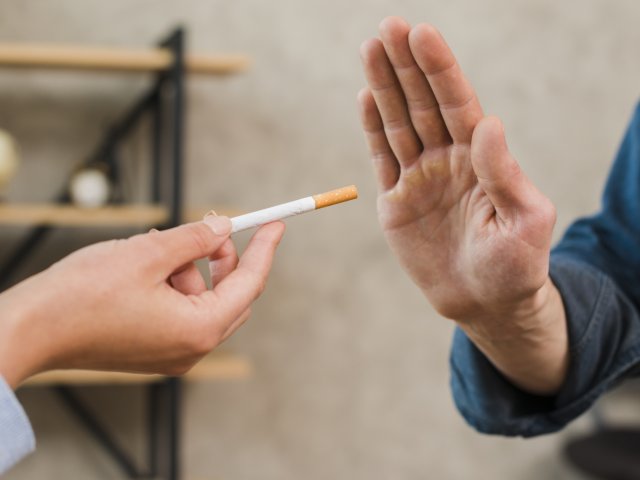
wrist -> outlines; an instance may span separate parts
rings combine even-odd
[[[529,294],[511,302],[505,301],[491,308],[480,310],[471,318],[454,320],[466,333],[480,340],[495,342],[507,342],[511,340],[520,340],[525,336],[533,335],[537,331],[546,329],[550,319],[547,313],[555,308],[554,306],[560,298],[559,293],[548,276],[541,287]]]
[[[36,319],[32,311],[32,302],[22,294],[21,283],[0,295],[0,373],[10,387],[15,389],[28,378],[44,369],[44,360],[41,356],[41,345],[37,346],[35,340],[38,335],[38,328],[36,324]]]
[[[484,316],[459,324],[469,338],[485,355],[503,375],[520,388],[535,394],[550,395],[556,394],[564,382],[568,366],[569,350],[566,320],[562,298],[549,277],[543,286],[531,295],[493,315]]]

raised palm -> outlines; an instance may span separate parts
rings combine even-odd
[[[507,149],[501,124],[498,119],[484,116],[477,97],[440,34],[431,26],[422,24],[412,28],[396,16],[383,21],[380,27],[381,39],[373,39],[362,44],[361,53],[368,85],[359,95],[363,125],[379,183],[378,211],[381,224],[390,245],[409,274],[441,314],[462,321],[484,315],[501,314],[540,288],[547,280],[550,243],[555,214],[553,206],[524,175]]]

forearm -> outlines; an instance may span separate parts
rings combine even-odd
[[[476,346],[509,381],[523,390],[538,395],[553,395],[560,389],[566,376],[569,360],[569,346],[565,312],[561,296],[549,277],[542,288],[538,290],[532,298],[528,299],[504,314],[474,319],[459,324],[469,338]]]

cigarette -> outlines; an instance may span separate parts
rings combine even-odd
[[[351,185],[323,193],[310,196],[264,209],[231,218],[232,228],[232,233],[236,233],[275,221],[355,199],[359,196],[355,185]]]

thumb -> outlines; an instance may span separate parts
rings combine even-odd
[[[208,216],[203,221],[186,224],[149,235],[144,235],[145,248],[153,253],[151,257],[162,274],[168,276],[178,268],[188,263],[211,255],[221,247],[229,237],[231,232],[231,223],[229,218],[221,216]]]
[[[199,296],[203,305],[207,305],[211,311],[217,312],[217,318],[228,328],[261,294],[265,287],[276,250],[282,238],[285,228],[283,222],[275,222],[263,226],[255,233],[244,252],[236,268],[210,290],[204,292]]]
[[[507,146],[502,122],[496,117],[489,116],[482,119],[476,126],[473,133],[471,147],[471,160],[473,169],[480,186],[486,194],[498,213],[502,217],[508,217],[510,212],[527,204],[527,200],[531,193],[530,183],[509,151]]]

